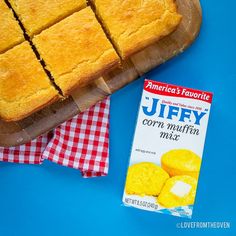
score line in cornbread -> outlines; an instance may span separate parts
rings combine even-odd
[[[8,8],[4,1],[0,1],[0,49],[0,53],[2,53],[7,50],[24,41],[24,38],[23,33],[17,21],[14,17],[12,10]]]
[[[48,27],[58,22],[64,18],[81,9],[86,7],[86,0],[52,0],[48,1],[44,0],[34,0],[36,1],[28,0],[9,0],[12,7],[18,16],[24,26],[27,33],[30,36],[37,34]]]

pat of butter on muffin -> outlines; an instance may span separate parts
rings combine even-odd
[[[189,194],[190,191],[192,187],[190,187],[192,186],[188,184],[181,181],[177,181],[173,187],[171,188],[170,192],[179,197],[183,197],[188,194]]]
[[[194,204],[195,197],[196,193],[197,181],[196,179],[190,176],[184,175],[180,176],[176,176],[171,178],[167,180],[159,195],[157,199],[157,202],[164,207],[169,208],[171,208],[185,206]]]

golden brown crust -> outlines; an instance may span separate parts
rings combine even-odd
[[[23,33],[18,23],[14,17],[13,13],[8,7],[5,3],[4,1],[0,1],[0,49],[0,53],[2,53],[7,50],[24,41],[24,38]]]
[[[169,34],[176,29],[181,20],[181,16],[177,12],[177,8],[174,0],[128,0],[124,1],[120,0],[113,0],[112,2],[109,0],[92,0],[93,4],[94,5],[98,16],[109,34],[121,57],[124,59],[141,50],[165,36]]]
[[[41,65],[35,56],[28,42],[25,42],[13,48],[5,53],[0,55],[0,117],[7,121],[16,121],[28,116],[34,112],[39,110],[49,104],[55,101],[59,98],[58,92],[56,90],[51,84],[48,78]]]
[[[17,14],[24,26],[28,34],[31,36],[38,33],[57,22],[75,12],[85,7],[86,7],[86,0],[52,0],[48,1],[42,0],[9,0],[10,4]]]
[[[77,12],[44,31],[40,34],[34,37],[33,41],[42,58],[45,62],[48,70],[52,73],[56,83],[61,89],[64,95],[67,95],[78,86],[83,86],[100,76],[103,73],[107,72],[119,63],[119,58],[108,39],[106,37],[91,8],[87,7],[79,12]]]
[[[46,103],[42,104],[36,108],[32,110],[30,110],[27,114],[21,115],[19,115],[16,117],[11,118],[7,117],[0,116],[0,118],[6,122],[15,122],[23,119],[26,118],[36,112],[52,104],[60,99],[60,97],[61,96],[57,95],[56,96],[51,99],[51,100]]]
[[[112,62],[113,63],[108,64],[99,70],[95,73],[89,75],[91,76],[87,77],[81,77],[80,80],[71,87],[64,91],[64,92],[66,95],[67,96],[73,92],[73,91],[79,87],[81,88],[88,85],[88,84],[97,79],[111,70],[117,67],[118,64],[120,63],[118,59],[117,60]]]

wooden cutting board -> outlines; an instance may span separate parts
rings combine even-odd
[[[65,121],[71,118],[77,114],[87,109],[99,101],[138,78],[145,73],[184,51],[196,38],[200,29],[202,18],[199,0],[176,0],[178,6],[178,10],[183,16],[183,20],[175,32],[156,43],[150,46],[144,50],[136,54],[122,64],[122,67],[118,68],[98,79],[87,87],[77,90],[68,98],[63,101],[60,101],[38,112],[25,119],[18,122],[5,122],[0,120],[0,146],[6,146],[4,147],[14,146],[26,143],[40,135],[49,131],[56,127]]]

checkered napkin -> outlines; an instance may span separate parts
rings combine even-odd
[[[61,165],[77,169],[81,171],[83,177],[88,177],[103,176],[107,175],[108,171],[109,143],[109,116],[110,98],[108,98],[101,102],[100,102],[85,112],[78,115],[64,123],[53,131],[38,138],[26,144],[17,147],[7,148],[0,147],[0,161],[4,161],[17,163],[34,164],[41,164],[46,159]]]

